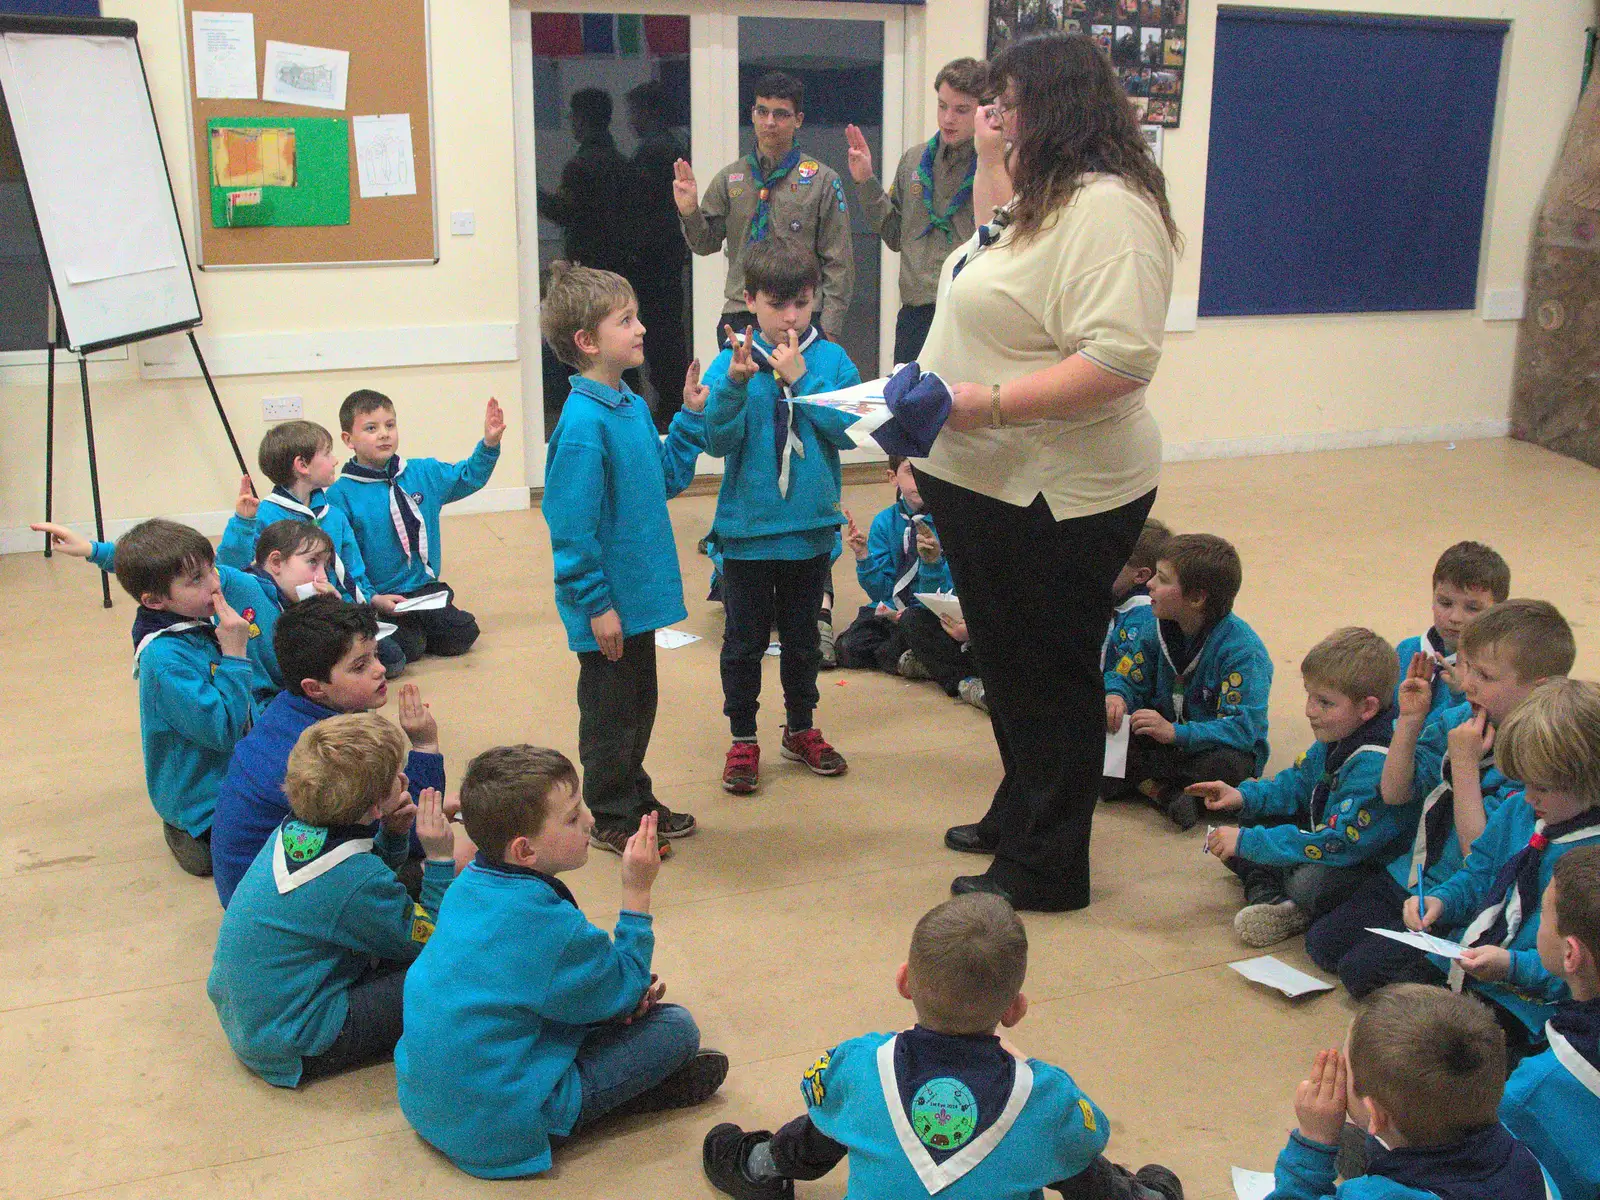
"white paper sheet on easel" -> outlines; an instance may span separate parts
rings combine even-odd
[[[197,12],[192,12],[192,33],[195,95],[201,99],[230,98],[257,99],[257,83],[253,14],[249,12]]]
[[[394,609],[395,613],[404,613],[439,610],[444,608],[449,604],[450,593],[442,590],[404,599],[396,603]]]
[[[1235,1166],[1231,1167],[1233,1187],[1238,1200],[1266,1200],[1275,1189],[1275,1176],[1271,1173],[1254,1171]]]
[[[654,640],[657,647],[663,649],[676,649],[702,640],[699,636],[671,628],[661,628],[654,631]]]
[[[1131,723],[1125,716],[1118,731],[1106,735],[1103,769],[1102,773],[1106,778],[1125,779],[1131,727]]]
[[[352,127],[357,159],[359,191],[361,198],[415,195],[417,191],[410,113],[352,117]]]
[[[345,51],[268,40],[266,44],[262,100],[337,110],[345,110],[350,53]]]
[[[1269,955],[1247,960],[1231,962],[1226,965],[1247,979],[1273,988],[1292,998],[1315,992],[1333,990],[1334,986],[1295,968]]]
[[[914,593],[914,597],[918,600],[936,616],[942,617],[947,616],[958,622],[964,618],[959,598],[953,593]]]
[[[1450,959],[1456,959],[1460,957],[1465,947],[1459,943],[1449,941],[1424,932],[1406,930],[1402,931],[1368,927],[1367,931],[1414,947],[1423,951]]]

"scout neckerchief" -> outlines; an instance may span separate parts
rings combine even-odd
[[[1430,627],[1420,638],[1421,650],[1436,664],[1442,668],[1447,667],[1451,668],[1456,667],[1458,656],[1455,652],[1445,653],[1442,638],[1434,627]],[[1456,694],[1448,679],[1444,677],[1441,681],[1452,695]],[[1404,664],[1401,669],[1402,679],[1409,664]]]
[[[1547,847],[1590,839],[1600,832],[1600,809],[1589,809],[1551,827],[1539,819],[1527,845],[1509,858],[1501,868],[1488,894],[1490,900],[1468,927],[1460,940],[1465,947],[1509,946],[1517,935],[1528,913],[1538,911],[1542,857]],[[1458,992],[1463,988],[1465,973],[1456,959],[1449,972],[1449,986]]]
[[[1408,1189],[1444,1200],[1546,1200],[1549,1195],[1541,1168],[1534,1154],[1496,1121],[1444,1146],[1386,1149],[1379,1144],[1367,1163],[1367,1174],[1386,1178]]]
[[[1452,764],[1447,754],[1441,762],[1441,782],[1426,796],[1411,851],[1407,890],[1415,890],[1424,874],[1440,860],[1454,824],[1453,786]],[[1479,783],[1495,765],[1493,748],[1483,752],[1479,762]]]
[[[159,637],[170,634],[179,634],[194,630],[205,630],[208,638],[215,644],[215,632],[211,622],[186,618],[173,613],[150,609],[140,604],[132,629],[132,637],[134,645],[133,664],[133,674],[137,677],[140,657],[149,644]]]
[[[400,455],[394,454],[382,469],[363,465],[354,457],[342,467],[341,476],[356,483],[388,486],[390,518],[408,563],[419,562],[430,580],[437,576],[429,564],[429,544],[425,522],[417,501],[396,481],[405,468]]]
[[[1349,735],[1334,744],[1327,754],[1322,775],[1313,790],[1308,810],[1311,830],[1315,830],[1324,820],[1326,807],[1339,772],[1352,756],[1359,751],[1373,750],[1386,755],[1392,738],[1396,715],[1392,708],[1375,716]]]
[[[796,146],[769,172],[763,174],[758,153],[755,149],[746,155],[751,171],[751,183],[757,190],[757,204],[748,229],[747,244],[762,241],[770,231],[770,193],[801,161],[802,153]]]
[[[1559,1063],[1596,1097],[1600,1099],[1600,999],[1563,1004],[1546,1024],[1546,1032],[1549,1043]]]
[[[896,507],[905,520],[896,568],[896,580],[891,598],[896,609],[904,610],[914,600],[914,587],[921,570],[921,561],[916,549],[916,534],[918,525],[929,521],[925,513],[912,513],[902,497],[897,497]]]
[[[1108,662],[1116,629],[1117,615],[1124,615],[1139,607],[1149,607],[1151,603],[1147,590],[1140,584],[1119,604],[1115,606],[1114,615],[1109,622],[1102,648],[1101,659],[1102,672],[1108,668]]]
[[[952,269],[951,277],[953,281],[971,260],[998,240],[1005,229],[1011,222],[1013,201],[996,210],[992,221],[978,227],[975,236],[976,244],[956,261]]]
[[[280,615],[284,609],[286,602],[277,582],[265,569],[258,565],[253,564],[243,572],[255,578],[261,583],[263,594]]]
[[[1174,621],[1158,621],[1157,632],[1163,655],[1173,670],[1174,676],[1170,698],[1174,712],[1174,723],[1183,722],[1187,686],[1196,671],[1205,646],[1216,626],[1208,625],[1197,633],[1192,640],[1183,636],[1180,626]],[[1188,661],[1180,670],[1169,646],[1168,627],[1181,641],[1182,652]]]
[[[305,823],[290,814],[274,833],[272,854],[275,885],[279,895],[285,894],[319,877],[348,859],[374,850],[374,830],[370,825],[346,824],[323,827]]]
[[[778,487],[781,498],[787,499],[789,493],[791,456],[805,457],[805,451],[797,427],[797,416],[794,410],[792,386],[777,373],[770,358],[775,349],[767,347],[759,332],[752,330],[750,341],[752,356],[759,370],[771,372],[779,391],[774,420],[774,441],[778,472]],[[802,354],[815,343],[819,335],[815,326],[809,326],[798,340],[798,349]]]
[[[936,229],[942,230],[948,243],[953,242],[954,232],[953,219],[966,204],[970,203],[973,191],[977,159],[974,153],[969,164],[963,183],[948,203],[942,215],[935,211],[933,170],[941,135],[935,134],[925,146],[917,170],[917,176],[921,184],[924,202],[929,216],[929,224],[918,238],[926,236]]]
[[[324,491],[324,500],[318,505],[303,503],[284,487],[276,485],[268,498],[275,504],[299,516],[321,528],[321,520],[328,514],[330,507]],[[340,590],[352,593],[357,602],[364,602],[366,598],[359,587],[355,587],[347,582],[346,567],[335,545],[332,555],[332,567]]]

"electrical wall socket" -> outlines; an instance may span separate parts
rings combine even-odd
[[[474,210],[453,211],[450,215],[450,226],[452,235],[459,236],[474,236],[476,228],[476,219]]]
[[[303,418],[303,399],[297,395],[263,397],[263,419],[268,422]]]

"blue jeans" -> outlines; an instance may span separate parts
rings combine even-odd
[[[573,1133],[656,1085],[693,1059],[699,1048],[700,1033],[688,1010],[675,1004],[659,1004],[643,1018],[629,1025],[614,1023],[594,1027],[581,1043],[575,1063],[580,1076],[581,1110]]]

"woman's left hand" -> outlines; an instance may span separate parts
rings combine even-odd
[[[992,390],[990,386],[972,383],[958,383],[952,389],[952,406],[944,427],[960,432],[982,428],[989,425],[992,413]]]

